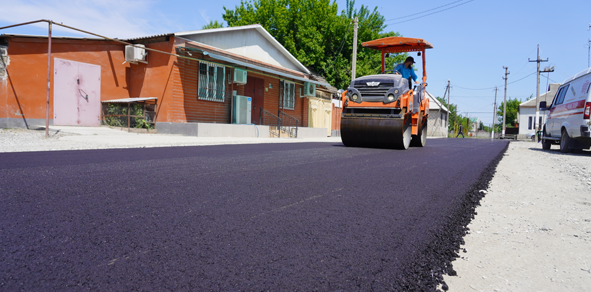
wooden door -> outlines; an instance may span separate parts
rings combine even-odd
[[[261,109],[264,109],[264,80],[260,78],[257,78],[249,76],[247,78],[247,83],[245,86],[245,91],[244,95],[252,98],[251,120],[252,124],[260,124],[261,115]]]

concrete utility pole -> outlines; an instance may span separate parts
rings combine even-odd
[[[494,90],[495,92],[495,98],[493,106],[493,119],[492,124],[491,139],[494,139],[494,129],[496,114],[496,101],[498,88],[496,86]]]
[[[503,112],[502,128],[502,132],[501,137],[505,138],[506,125],[506,121],[505,123],[506,117],[506,111],[507,91],[507,81],[508,77],[507,76],[511,73],[508,71],[508,67],[503,66],[503,67],[505,70],[505,77],[503,78],[505,81],[504,97]]]
[[[351,81],[353,81],[356,77],[356,62],[357,48],[357,44],[358,24],[358,19],[356,16],[354,19],[354,30],[353,45],[352,64],[352,68]]]
[[[446,93],[448,97],[447,102],[447,107],[449,112],[448,113],[447,118],[448,132],[449,130],[449,124],[451,111],[450,98],[450,92],[451,88],[450,85],[450,81],[448,78],[448,86],[447,84],[444,94],[443,99],[445,102]]]
[[[49,115],[50,99],[51,71],[51,56],[52,34],[52,22],[48,22],[48,52],[47,79],[47,84],[46,105],[46,126],[45,137],[48,138],[49,136]]]
[[[534,122],[534,128],[536,132],[535,138],[535,142],[538,142],[537,131],[541,130],[540,129],[539,120],[539,96],[540,74],[540,63],[543,62],[548,62],[548,59],[544,60],[540,59],[539,52],[539,45],[538,43],[537,50],[537,59],[535,60],[531,60],[528,58],[529,63],[530,62],[536,62],[537,64],[537,79],[536,100],[536,114]]]
[[[447,91],[448,93],[448,105],[450,105],[450,97],[451,91],[450,80],[448,79]]]

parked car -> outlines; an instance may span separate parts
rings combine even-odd
[[[526,134],[525,135],[526,139],[532,139],[530,140],[535,141],[535,132],[531,132]]]
[[[548,116],[543,128],[542,145],[545,150],[550,149],[552,144],[559,144],[561,152],[566,153],[576,150],[587,149],[591,148],[591,123],[590,119],[591,113],[591,95],[589,89],[591,85],[591,67],[567,79],[560,87],[557,92],[551,105],[548,108],[545,101],[540,103],[540,109],[548,112]]]

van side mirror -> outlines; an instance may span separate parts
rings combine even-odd
[[[547,103],[546,101],[542,101],[542,103],[541,101],[539,107],[541,111],[546,111],[547,109]]]

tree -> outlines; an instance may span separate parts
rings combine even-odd
[[[436,99],[440,102],[449,110],[448,123],[449,126],[448,129],[449,132],[456,132],[456,126],[458,130],[460,125],[463,121],[464,125],[464,129],[465,127],[465,121],[462,115],[458,115],[457,112],[457,105],[452,104],[448,104],[446,100],[440,97],[436,97]]]
[[[216,20],[212,21],[210,21],[209,24],[204,25],[202,28],[203,29],[209,29],[222,28],[224,27],[222,22],[219,22]]]
[[[361,47],[362,42],[389,36],[399,36],[394,32],[385,32],[385,18],[379,12],[377,7],[372,10],[363,5],[358,10],[354,8],[355,0],[347,0],[345,10],[339,11],[336,1],[322,0],[243,0],[234,9],[224,8],[223,18],[230,27],[254,24],[260,24],[280,43],[305,66],[315,73],[324,76],[328,82],[338,88],[347,88],[350,82],[353,32],[352,18],[359,17],[357,66],[356,71],[357,76],[376,74],[381,71],[381,52]],[[407,54],[396,54],[386,60],[387,67],[392,67],[396,63],[401,63]]]
[[[519,105],[521,104],[521,100],[516,98],[509,98],[507,101],[506,113],[506,117],[505,121],[507,127],[515,127],[517,123],[517,114],[519,110]],[[501,103],[497,110],[497,115],[499,123],[499,125],[502,124],[503,110],[503,108],[504,102],[501,102]]]

